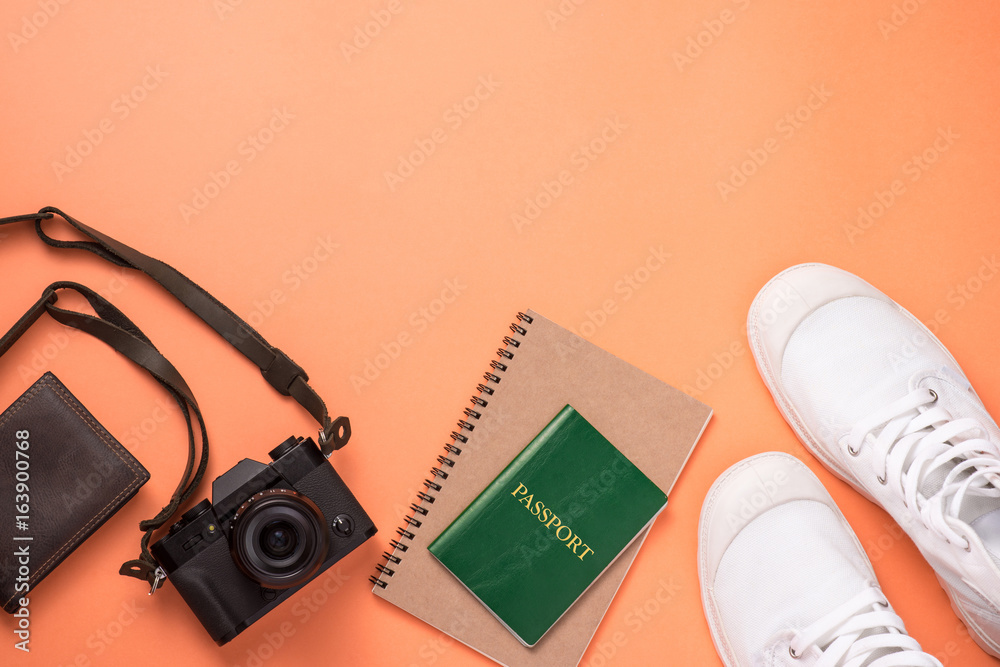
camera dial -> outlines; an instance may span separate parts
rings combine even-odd
[[[230,548],[233,560],[243,573],[266,588],[278,589],[291,588],[307,581],[316,574],[328,554],[329,536],[322,513],[311,499],[293,490],[274,488],[259,492],[244,502],[232,518]]]
[[[212,508],[211,504],[206,498],[183,514],[179,520],[172,525],[169,530],[170,535],[176,533],[183,527],[202,514]]]

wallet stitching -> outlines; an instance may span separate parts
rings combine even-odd
[[[134,478],[132,482],[110,501],[93,517],[70,538],[66,542],[62,547],[43,563],[38,572],[48,572],[48,568],[54,567],[54,563],[50,565],[53,560],[57,560],[68,549],[74,548],[74,542],[80,534],[86,532],[92,525],[101,521],[109,514],[109,509],[116,504],[118,500],[135,488],[139,478]],[[51,388],[64,402],[69,407],[84,421],[91,430],[134,474],[138,474],[136,469],[127,461],[123,458],[113,445],[104,434],[95,429],[85,414],[80,412],[71,395],[60,385],[53,385]]]
[[[123,458],[119,449],[121,445],[110,439],[106,433],[93,427],[96,421],[54,376],[47,373],[37,382],[11,408],[1,426],[9,421],[44,387],[50,388],[56,396],[80,418],[94,434],[134,475],[133,480],[113,499],[72,536],[29,577],[29,583],[32,587],[52,569],[63,553],[80,545],[75,543],[78,536],[87,531],[96,523],[100,522],[117,510],[116,503],[143,483],[142,475],[131,460]],[[3,605],[5,607],[19,595],[16,591]]]

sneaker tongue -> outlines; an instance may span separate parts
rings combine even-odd
[[[962,522],[972,525],[979,519],[985,515],[1000,510],[1000,498],[980,495],[976,494],[975,489],[970,489],[964,496],[959,510],[958,517]],[[949,473],[958,462],[957,458],[947,465],[934,470],[923,479],[919,487],[919,491],[923,496],[928,498],[940,492]],[[962,471],[956,478],[955,482],[960,483],[972,475],[972,470]],[[945,499],[946,504],[950,499]]]
[[[876,661],[881,658],[891,654],[901,652],[903,649],[893,648],[876,649],[861,665],[861,667],[867,667],[871,665]],[[889,629],[883,628],[877,628],[877,629],[862,634],[861,637],[866,637],[875,634],[880,634],[887,633]]]
[[[996,509],[984,513],[971,522],[972,527],[981,538],[986,549],[999,568],[1000,566],[1000,509]]]
[[[889,655],[903,651],[903,648],[891,647],[879,648],[872,651],[864,660],[859,667],[867,667],[871,665],[881,658]],[[866,630],[859,635],[858,640],[872,636],[886,634],[890,632],[888,628],[884,627],[877,627]],[[829,647],[829,644],[820,648],[825,650]]]
[[[923,387],[933,390],[938,396],[939,403],[955,418],[972,417],[986,429],[986,434],[977,434],[979,438],[984,435],[993,442],[1000,442],[1000,430],[990,416],[980,405],[971,390],[971,386],[961,374],[947,367],[943,367],[933,374],[921,373],[915,374],[910,381],[910,389]],[[989,541],[981,530],[976,527],[980,519],[1000,509],[1000,498],[978,495],[971,490],[963,499],[958,518],[962,521],[973,526],[985,542]],[[940,468],[925,477],[920,486],[920,493],[928,498],[941,490],[952,465]],[[1000,519],[995,519],[996,527],[989,521],[983,526],[990,526],[990,534],[995,536],[995,541],[1000,543]],[[958,476],[956,481],[961,482],[974,472],[968,471]],[[1000,549],[995,548],[991,550],[996,560]],[[966,441],[968,435],[952,439],[956,441]]]

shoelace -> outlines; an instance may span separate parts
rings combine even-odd
[[[973,418],[953,419],[947,410],[936,403],[937,393],[921,387],[857,423],[848,437],[848,452],[857,457],[865,441],[873,441],[874,451],[873,464],[878,481],[900,492],[907,507],[915,518],[949,542],[971,549],[968,538],[960,532],[965,524],[958,518],[964,501],[969,496],[1000,497],[1000,450],[997,445],[981,437],[971,437],[986,434],[983,426]],[[928,497],[923,494],[924,484],[932,475],[946,471],[942,487]],[[876,437],[873,432],[884,423]],[[959,441],[959,435],[968,439]]]
[[[878,651],[893,651],[870,662],[868,667],[943,667],[937,659],[921,650],[919,643],[907,634],[902,619],[889,608],[889,604],[879,588],[873,586],[864,590],[796,634],[790,645],[790,652],[795,659],[801,656],[813,645],[822,650],[822,657],[815,663],[815,667],[860,667]]]

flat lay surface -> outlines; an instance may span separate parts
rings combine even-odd
[[[999,10],[992,2],[954,4],[901,0],[769,4],[748,0],[693,0],[661,6],[576,0],[489,6],[387,0],[335,7],[316,2],[269,6],[233,0],[131,3],[114,9],[61,0],[13,0],[0,7],[0,120],[4,129],[0,217],[56,205],[83,222],[176,267],[216,296],[304,367],[334,416],[349,415],[354,436],[330,461],[380,529],[379,533],[222,649],[216,646],[170,583],[151,598],[142,583],[117,575],[119,564],[138,555],[138,522],[155,514],[172,493],[186,456],[184,419],[159,386],[104,345],[44,318],[0,361],[0,409],[7,407],[46,371],[52,371],[152,475],[134,498],[49,575],[30,600],[30,655],[15,650],[14,619],[3,615],[0,663],[21,665],[173,664],[181,652],[192,665],[294,665],[325,661],[369,665],[488,665],[487,659],[371,594],[368,581],[518,311],[531,309],[712,407],[715,414],[584,655],[582,665],[720,664],[702,611],[697,568],[697,527],[703,499],[718,475],[741,459],[763,451],[790,452],[813,471],[835,500],[869,556],[883,591],[911,635],[945,665],[995,665],[968,636],[930,568],[891,517],[827,471],[796,439],[757,373],[744,329],[757,290],[779,271],[802,262],[824,262],[859,275],[914,314],[948,347],[995,418],[1000,414],[1000,378],[994,373],[1000,317],[1000,232],[996,212],[1000,143],[996,128]],[[74,279],[102,293],[137,323],[190,384],[208,423],[213,455],[204,485],[188,505],[210,495],[210,482],[245,457],[259,461],[290,435],[315,436],[315,424],[297,404],[276,395],[250,363],[144,275],[118,269],[84,252],[47,248],[27,224],[0,227],[5,286],[0,297],[0,330],[11,326],[53,281]],[[68,507],[103,483],[89,477],[62,491]]]

